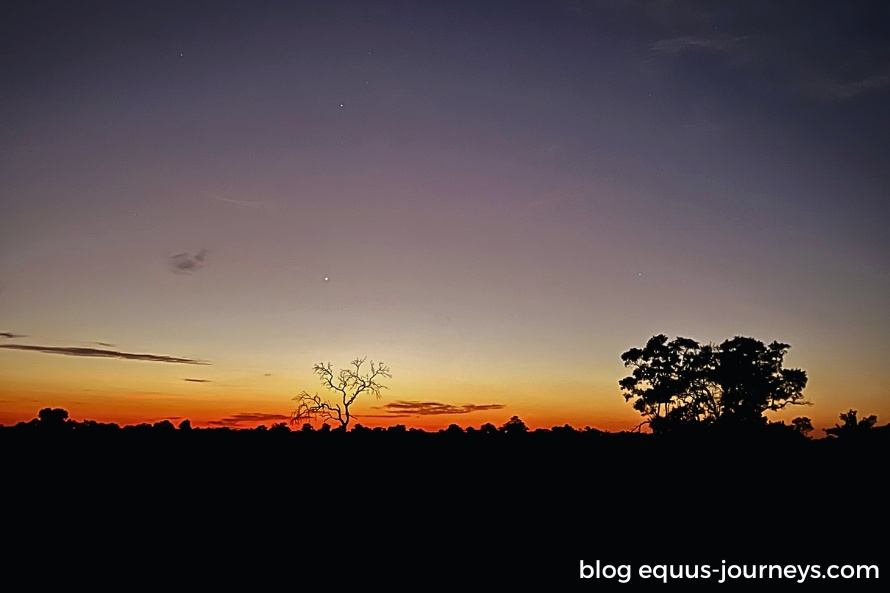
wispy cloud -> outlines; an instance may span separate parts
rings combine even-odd
[[[437,402],[405,401],[397,401],[373,408],[386,411],[385,417],[400,417],[434,415],[465,414],[473,412],[504,409],[505,405],[501,404],[486,404],[480,405],[472,404],[456,405]]]
[[[692,50],[713,50],[725,52],[731,51],[737,47],[738,43],[748,38],[744,36],[729,38],[708,38],[700,37],[684,36],[660,40],[650,44],[650,49],[654,52],[668,54],[675,54]]]
[[[239,206],[253,208],[260,208],[264,206],[265,202],[260,201],[242,200],[235,199],[216,196],[214,198],[215,200]]]
[[[188,378],[184,378],[183,381],[197,383],[208,383],[213,382],[210,380],[202,379]]]
[[[199,365],[209,365],[210,363],[193,359],[151,354],[130,353],[121,351],[79,347],[58,347],[12,344],[0,345],[0,348],[60,355],[102,358],[115,358],[129,360]]]
[[[207,249],[202,249],[193,256],[186,252],[180,253],[169,257],[171,270],[177,273],[192,273],[203,267],[207,253]]]
[[[237,413],[232,416],[217,420],[210,421],[206,424],[217,426],[238,427],[245,423],[276,421],[285,421],[290,419],[290,416],[278,414],[258,413]]]
[[[808,99],[831,103],[844,101],[868,92],[890,87],[890,73],[888,69],[886,35],[880,26],[851,28],[851,23],[860,23],[863,18],[863,7],[855,3],[823,3],[803,10],[797,3],[770,2],[766,0],[742,3],[728,11],[718,3],[699,1],[640,0],[624,3],[629,11],[640,11],[657,26],[656,40],[648,44],[649,54],[643,61],[658,63],[686,53],[720,53],[741,68],[738,74],[750,77],[760,93],[773,87]]]
[[[10,339],[26,337],[25,335],[21,334],[17,334],[9,332],[0,332],[0,337],[10,338]]]
[[[808,93],[822,100],[832,102],[846,100],[871,90],[878,89],[890,86],[890,72],[879,73],[857,81],[843,83],[827,79],[819,80],[814,79],[804,85]]]

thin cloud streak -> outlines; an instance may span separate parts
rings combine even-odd
[[[649,46],[651,50],[658,53],[673,54],[680,53],[684,51],[704,49],[707,50],[730,51],[736,46],[738,42],[748,38],[744,36],[736,37],[732,39],[714,39],[686,36],[667,39],[663,39],[653,43]]]
[[[487,404],[479,405],[473,404],[455,405],[438,402],[404,401],[397,401],[375,408],[385,410],[388,414],[379,417],[406,417],[410,415],[420,416],[433,415],[465,414],[473,412],[504,409],[505,405],[501,404]]]
[[[210,363],[193,359],[162,355],[131,353],[119,351],[79,347],[56,347],[12,344],[7,345],[0,345],[0,348],[42,353],[97,358],[114,358],[130,360],[199,365],[209,365]]]
[[[266,202],[256,201],[242,200],[220,197],[214,197],[215,200],[227,203],[245,207],[256,208],[260,208],[264,206]]]
[[[21,334],[17,334],[10,332],[0,332],[0,337],[10,338],[10,339],[26,337],[26,335]]]
[[[211,380],[201,379],[188,378],[184,378],[183,381],[197,383],[209,383],[213,382]]]
[[[207,425],[219,426],[237,427],[244,423],[254,422],[277,421],[285,421],[290,419],[290,416],[278,414],[260,413],[238,413],[231,416],[218,420],[208,421]]]
[[[884,73],[871,76],[862,80],[848,83],[826,82],[814,85],[814,90],[818,97],[824,100],[831,101],[843,101],[874,89],[879,89],[890,86],[890,73]]]

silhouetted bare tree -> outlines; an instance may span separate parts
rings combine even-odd
[[[381,362],[377,364],[370,362],[370,371],[363,374],[361,367],[367,361],[367,357],[353,360],[350,368],[342,369],[335,374],[330,362],[315,364],[313,369],[326,389],[336,393],[337,402],[331,403],[317,394],[311,395],[305,391],[293,398],[298,404],[290,420],[291,424],[314,421],[320,418],[324,424],[332,420],[338,421],[343,429],[346,429],[351,419],[350,408],[358,396],[364,393],[371,393],[379,399],[381,390],[388,388],[380,382],[381,378],[391,378],[390,368]]]

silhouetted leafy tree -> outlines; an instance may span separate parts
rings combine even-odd
[[[579,434],[573,427],[566,423],[564,426],[553,426],[551,429],[551,434],[557,437],[564,438],[573,437]]]
[[[368,357],[352,360],[352,368],[342,369],[335,375],[330,362],[316,364],[313,368],[325,388],[336,393],[339,401],[334,403],[323,400],[318,394],[310,395],[304,391],[293,399],[299,404],[292,414],[291,424],[307,421],[313,421],[320,418],[325,426],[330,419],[340,422],[340,428],[346,429],[351,419],[349,408],[358,396],[366,392],[373,394],[379,399],[381,390],[387,387],[378,381],[382,377],[391,378],[390,369],[382,362],[376,365],[371,360],[370,371],[362,374],[361,369]]]
[[[708,346],[703,347],[691,339],[678,338],[670,343],[664,334],[652,337],[643,349],[633,348],[622,354],[621,358],[626,367],[633,367],[632,375],[621,380],[619,384],[628,401],[636,397],[633,407],[641,413],[654,431],[668,430],[671,425],[717,416],[717,397],[708,386],[707,371],[713,369],[714,359],[712,349]]]
[[[760,421],[765,411],[777,411],[789,404],[804,404],[802,392],[807,382],[806,373],[799,369],[782,369],[783,358],[790,346],[775,341],[768,345],[751,338],[736,337],[722,343],[716,351],[715,381],[720,391],[721,417],[739,421]]]
[[[352,430],[353,433],[359,435],[364,435],[371,434],[372,430],[360,424],[356,424]]]
[[[791,425],[793,429],[804,436],[808,436],[808,434],[814,430],[811,420],[807,417],[796,417],[791,421]]]
[[[66,432],[73,429],[76,423],[68,420],[68,411],[61,408],[44,408],[36,414],[40,420],[36,423],[37,429],[49,433],[57,433]]]
[[[283,422],[274,423],[269,430],[272,434],[281,434],[290,432],[290,428],[287,423]]]
[[[854,438],[862,436],[868,433],[873,429],[877,422],[877,416],[873,415],[857,420],[858,411],[851,409],[846,413],[841,413],[840,418],[843,424],[836,424],[834,428],[823,429],[826,434],[830,436],[842,438]]]
[[[445,429],[439,431],[440,433],[453,436],[457,436],[465,434],[463,428],[456,424],[452,423]]]
[[[768,410],[779,410],[790,404],[804,404],[802,393],[807,381],[806,373],[799,369],[782,369],[783,357],[790,346],[776,342],[767,345],[751,338],[736,337],[719,345],[702,345],[691,339],[679,337],[671,342],[664,334],[651,337],[644,348],[633,348],[622,354],[625,366],[633,369],[632,374],[618,382],[627,401],[634,399],[633,407],[639,411],[654,432],[665,432],[694,425],[721,423],[764,423],[763,413]]]
[[[525,423],[517,416],[513,415],[505,424],[500,427],[499,431],[505,434],[513,435],[518,434],[524,434],[529,430]]]
[[[491,423],[485,423],[479,428],[479,433],[483,435],[493,435],[498,433],[498,429]]]
[[[70,428],[67,421],[69,414],[67,410],[60,408],[43,408],[38,413],[40,430],[57,431],[61,431]]]

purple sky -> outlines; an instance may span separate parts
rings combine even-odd
[[[738,335],[791,344],[786,365],[807,370],[812,408],[792,410],[826,427],[849,407],[890,420],[885,380],[890,340],[888,239],[890,171],[890,8],[886,2],[821,3],[617,1],[596,2],[4,2],[0,8],[0,314],[0,344],[103,349],[207,362],[197,367],[158,360],[59,355],[49,350],[0,350],[0,423],[29,419],[47,404],[92,416],[92,409],[152,411],[158,418],[184,411],[207,422],[233,414],[290,413],[295,394],[319,386],[310,368],[321,360],[344,366],[357,355],[385,361],[394,372],[383,400],[363,403],[362,411],[394,401],[504,407],[435,419],[465,425],[517,415],[530,423],[631,428],[640,420],[619,392],[621,353],[660,333],[714,343]]]

